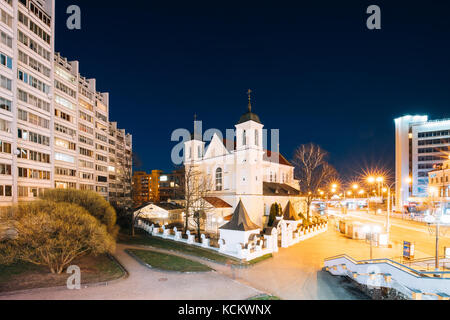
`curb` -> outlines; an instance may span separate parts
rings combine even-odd
[[[210,272],[218,272],[214,269],[207,266],[212,270],[206,271],[190,271],[186,272],[170,270],[165,270],[157,268],[154,267],[145,262],[128,249],[124,249],[125,252],[133,258],[140,264],[154,271],[167,273],[182,274],[202,274]],[[146,250],[148,251],[152,251],[152,250]],[[153,251],[154,252],[159,252],[157,251]]]
[[[117,264],[123,273],[119,278],[106,281],[81,284],[79,290],[91,287],[106,286],[116,283],[125,279],[129,277],[129,273],[121,263],[113,255],[107,254],[108,258]],[[0,292],[0,298],[3,297],[15,295],[20,294],[29,294],[41,292],[52,291],[57,291],[68,290],[66,286],[57,286],[53,287],[46,287],[29,289],[25,289],[12,291]]]

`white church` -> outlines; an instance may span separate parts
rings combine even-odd
[[[280,203],[284,212],[288,206],[298,212],[305,212],[305,203],[299,192],[298,181],[294,179],[294,167],[280,154],[263,149],[263,125],[258,117],[251,109],[251,103],[249,95],[248,110],[240,118],[235,127],[235,140],[227,142],[215,134],[208,145],[195,135],[191,135],[191,140],[184,143],[184,164],[186,169],[192,166],[210,180],[212,189],[204,199],[212,206],[206,215],[205,230],[217,233],[219,229],[228,228],[232,224],[241,223],[244,228],[249,225],[253,227],[257,226],[262,230],[267,227],[270,209],[273,203]],[[241,201],[241,205],[237,208]]]

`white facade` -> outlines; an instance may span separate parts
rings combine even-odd
[[[36,198],[47,188],[72,188],[94,190],[108,199],[110,154],[115,148],[108,143],[109,124],[109,94],[96,92],[96,79],[87,79],[80,75],[78,61],[69,62],[54,51],[54,0],[37,1],[33,0],[6,0],[0,2],[1,19],[0,24],[1,41],[0,50],[1,57],[0,74],[0,205],[9,205],[18,201],[27,201]],[[128,144],[131,151],[131,135]]]
[[[213,190],[209,196],[216,197],[228,203],[234,210],[241,199],[251,220],[260,227],[264,227],[272,204],[277,201],[284,208],[290,199],[297,211],[302,211],[304,204],[298,190],[298,181],[294,180],[294,167],[282,156],[274,153],[272,158],[268,157],[268,152],[263,147],[263,127],[256,115],[249,111],[246,115],[251,115],[256,117],[239,123],[235,125],[236,140],[235,147],[231,147],[215,134],[205,149],[205,143],[198,138],[185,142],[184,163],[186,167],[195,166],[197,170],[203,173],[211,183]],[[289,194],[268,193],[264,183],[271,183],[272,187],[282,186],[290,188],[293,192]],[[217,217],[208,213],[208,219],[215,218],[219,221],[222,217],[222,209],[217,208],[213,210]]]
[[[428,178],[428,172],[433,169],[434,165],[441,164],[447,159],[447,155],[450,150],[450,119],[429,121],[427,116],[406,116],[395,119],[396,149],[396,206],[398,211],[412,199],[416,200],[427,196]]]

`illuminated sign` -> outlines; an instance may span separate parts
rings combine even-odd
[[[160,182],[161,180],[163,182],[168,180],[167,176],[161,176],[160,178]]]

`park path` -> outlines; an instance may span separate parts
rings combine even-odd
[[[220,272],[187,273],[177,273],[152,270],[138,262],[123,250],[130,248],[143,248],[139,246],[118,244],[115,256],[120,263],[128,270],[129,276],[125,279],[113,282],[106,286],[95,286],[73,290],[62,288],[54,288],[38,290],[32,290],[12,295],[6,295],[0,296],[0,300],[27,300],[32,299],[55,300],[97,300],[132,299],[138,300],[142,299],[149,300],[204,300],[211,299],[226,300],[235,299],[242,300],[262,293],[247,285],[231,279]],[[219,266],[216,264],[195,258],[189,258],[203,263],[215,269]],[[172,252],[166,252],[174,255],[185,256]],[[151,248],[152,250],[164,252],[164,250]]]

